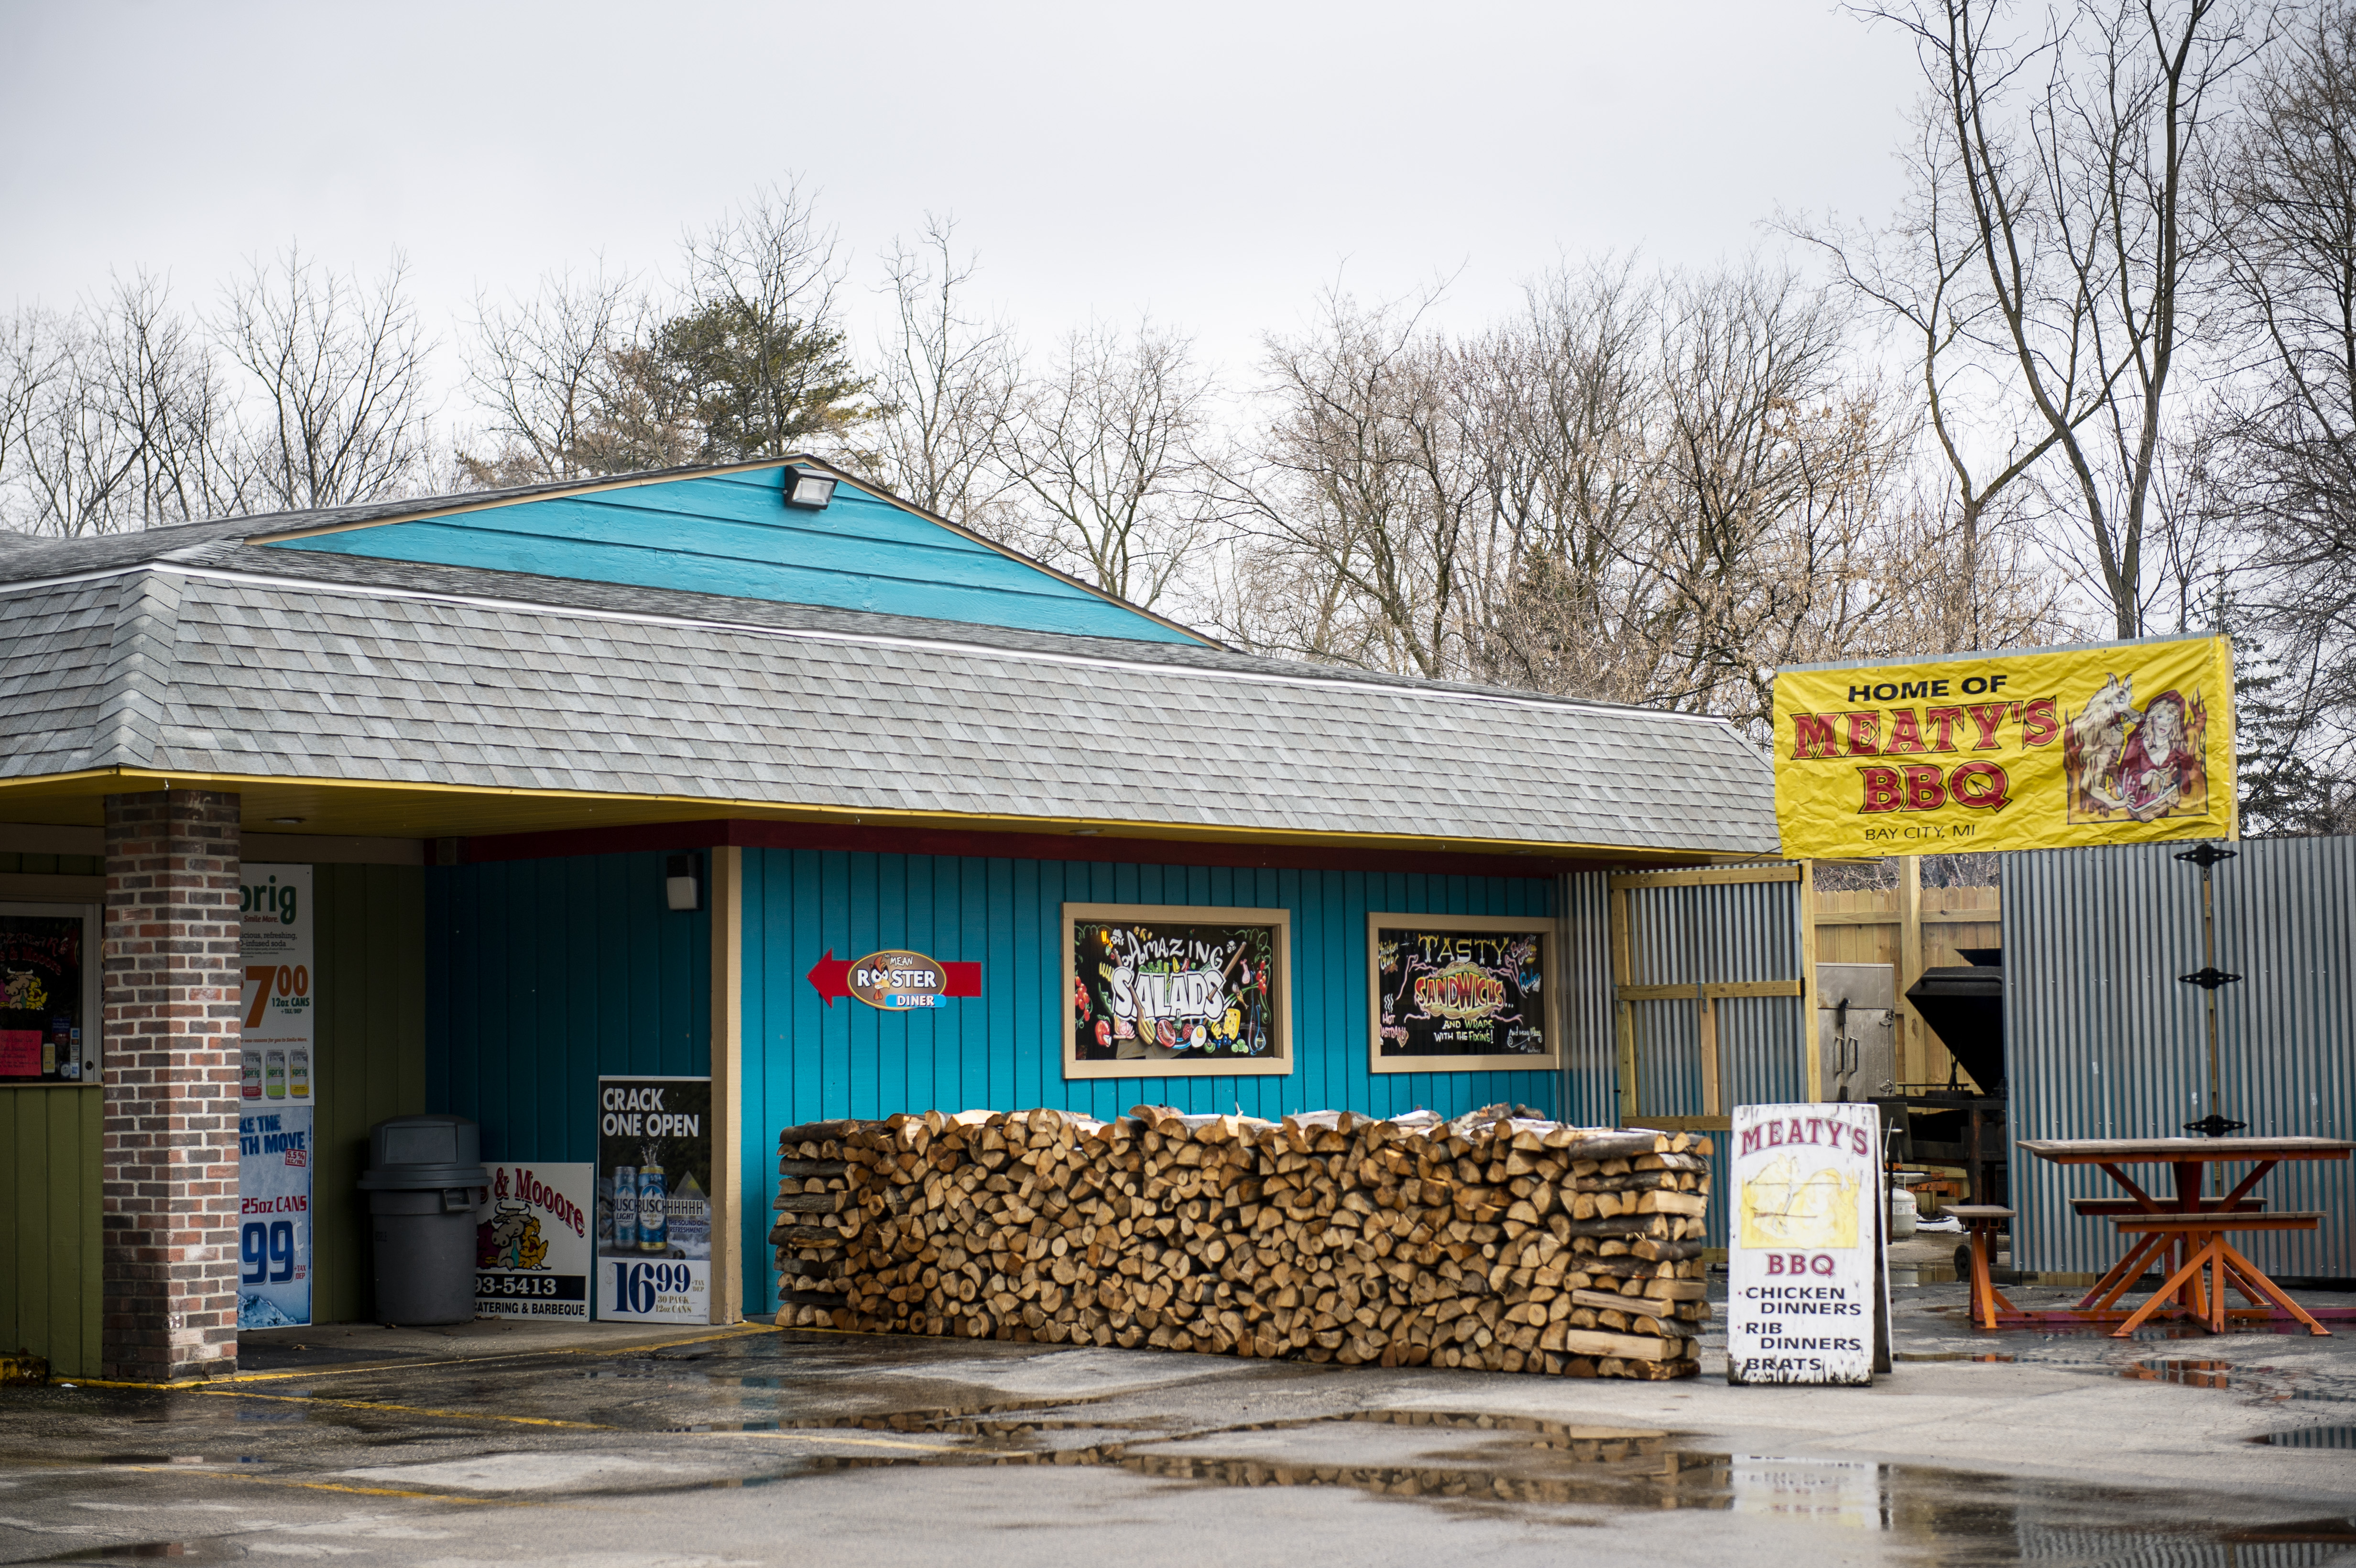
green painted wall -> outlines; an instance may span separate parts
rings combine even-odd
[[[424,872],[419,867],[320,865],[315,870],[317,935],[316,1155],[313,1179],[314,1319],[322,1322],[364,1320],[370,1316],[367,1221],[354,1185],[366,1161],[368,1129],[380,1119],[425,1110]],[[100,1371],[102,1093],[92,1086],[0,1088],[0,1352],[24,1349],[48,1360],[58,1376],[93,1377]]]
[[[89,1377],[99,1373],[102,1290],[100,1198],[102,1094],[97,1087],[60,1086],[0,1088],[0,1351],[25,1349],[48,1360],[56,1376]]]
[[[314,1321],[362,1321],[371,1317],[367,1213],[355,1184],[366,1164],[369,1129],[380,1120],[425,1111],[424,873],[421,867],[325,864],[315,867],[318,1014],[314,1076],[316,1086],[316,1160],[313,1175]]]

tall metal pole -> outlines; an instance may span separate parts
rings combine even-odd
[[[2198,986],[2206,992],[2206,1025],[2209,1113],[2202,1119],[2184,1125],[2184,1129],[2215,1137],[2244,1128],[2247,1124],[2225,1117],[2220,1108],[2222,1087],[2217,989],[2239,981],[2242,976],[2221,971],[2216,965],[2212,867],[2236,856],[2238,852],[2206,840],[2190,850],[2176,854],[2176,859],[2196,865],[2201,870],[2203,943],[2203,968],[2178,977],[2181,983]]]

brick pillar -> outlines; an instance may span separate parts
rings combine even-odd
[[[102,977],[104,1104],[102,1197],[104,1305],[102,1342],[106,1378],[162,1381],[236,1370],[239,1207],[241,805],[239,795],[194,789],[105,797],[105,935]]]

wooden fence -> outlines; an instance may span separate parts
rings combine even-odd
[[[1929,967],[1966,964],[1960,949],[2000,946],[2001,894],[1997,887],[1922,887],[1917,860],[1899,860],[1900,882],[1897,888],[1858,891],[1818,891],[1814,895],[1816,963],[1888,963],[1899,972],[1899,1067],[1901,1083],[1917,1085],[1944,1085],[1954,1060],[1936,1036],[1903,1000],[1903,992]],[[1957,1081],[1971,1083],[1966,1072]]]

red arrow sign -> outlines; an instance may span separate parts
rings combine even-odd
[[[848,975],[852,964],[848,960],[835,960],[830,947],[808,973],[807,977],[829,1008],[835,998],[849,998]]]
[[[807,978],[830,1009],[833,999],[852,997],[849,976],[857,960],[835,960],[830,946],[807,974]],[[979,962],[948,962],[937,964],[942,973],[941,995],[946,997],[977,997],[982,995],[982,965]]]

